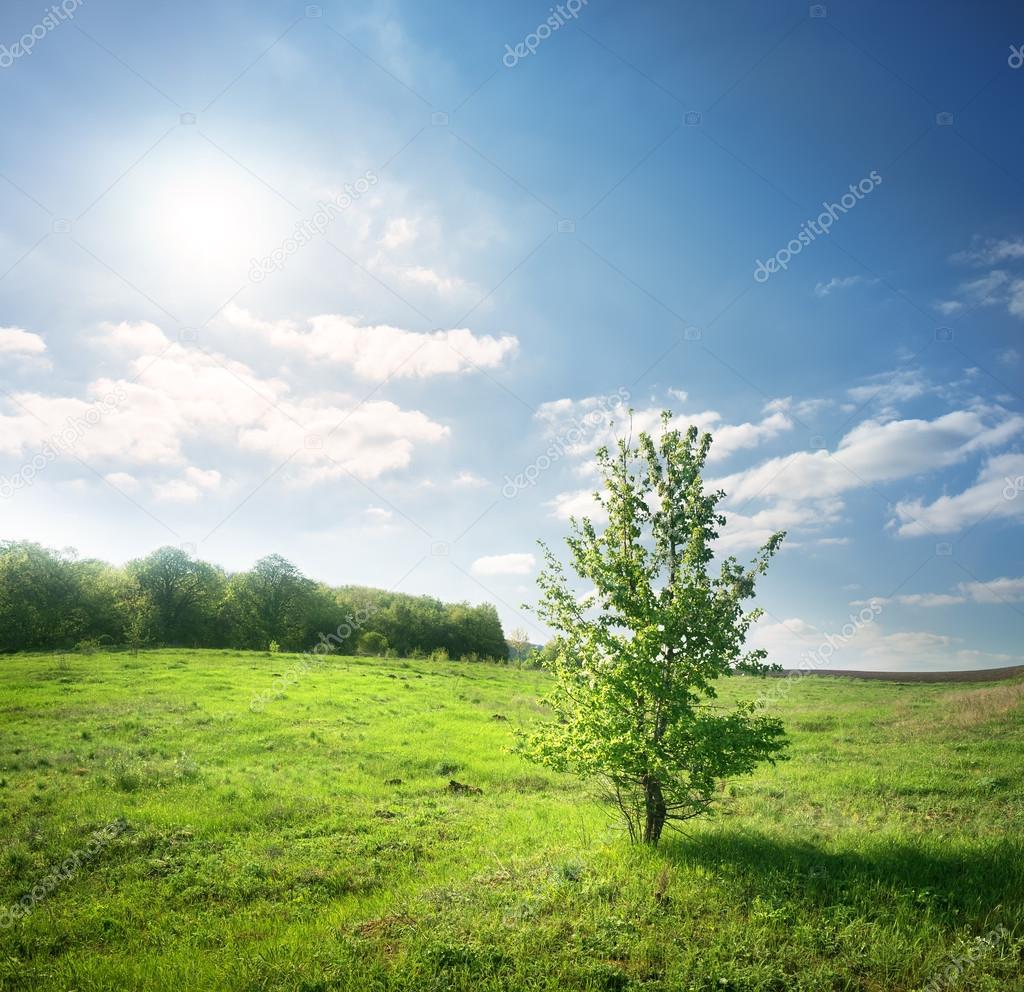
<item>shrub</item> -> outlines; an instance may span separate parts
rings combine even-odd
[[[365,631],[359,635],[357,642],[357,653],[366,656],[384,657],[388,649],[388,642],[386,637],[382,634],[376,631]]]

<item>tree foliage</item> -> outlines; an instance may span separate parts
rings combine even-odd
[[[360,637],[378,653],[391,648],[403,655],[443,652],[455,659],[473,656],[506,660],[507,649],[498,613],[491,604],[444,603],[432,597],[410,595],[357,586],[332,587],[307,579],[295,565],[278,555],[263,557],[251,570],[230,575],[176,547],[164,547],[119,569],[97,560],[80,559],[72,549],[57,551],[29,542],[0,542],[0,651],[66,649],[89,642],[123,644],[135,650],[148,645],[246,648],[266,651],[272,641],[286,651],[310,650],[325,636],[339,652],[355,652]]]
[[[211,621],[215,607],[222,598],[226,579],[222,571],[206,563],[195,559],[179,548],[168,546],[159,549],[146,557],[129,563],[126,570],[129,578],[141,592],[148,606],[149,637],[161,643],[201,645],[212,638]]]
[[[780,722],[758,714],[753,702],[726,707],[717,704],[716,681],[737,671],[760,669],[765,652],[744,650],[746,632],[762,611],[743,608],[785,535],[774,534],[748,567],[729,556],[713,571],[713,544],[726,520],[717,508],[724,492],[705,492],[701,474],[712,440],[692,426],[685,433],[670,429],[671,413],[664,413],[660,439],[641,433],[636,447],[621,439],[613,453],[603,447],[596,455],[605,487],[596,496],[608,522],[601,531],[588,519],[573,520],[567,541],[572,570],[594,590],[581,602],[558,559],[545,547],[546,565],[538,580],[542,592],[539,614],[558,633],[548,664],[555,682],[549,701],[556,718],[521,738],[521,750],[538,762],[599,779],[604,797],[621,811],[632,837],[656,845],[666,824],[709,812],[721,779],[750,771],[762,760],[774,761],[786,746]]]

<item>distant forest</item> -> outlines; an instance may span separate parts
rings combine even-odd
[[[453,659],[507,659],[509,651],[497,612],[491,604],[444,603],[432,597],[410,595],[357,586],[333,587],[307,579],[294,564],[275,554],[262,559],[249,571],[230,574],[175,547],[163,547],[120,568],[98,560],[81,558],[72,550],[56,551],[31,542],[0,542],[0,651],[84,649],[107,646],[172,646],[294,651],[310,650],[322,642],[341,654],[396,654],[405,658],[443,652]]]

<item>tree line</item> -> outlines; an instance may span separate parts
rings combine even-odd
[[[203,647],[294,651],[309,650],[326,637],[338,653],[395,654],[404,658],[442,652],[455,659],[508,659],[508,648],[496,609],[491,604],[445,603],[437,599],[351,585],[334,587],[308,579],[295,565],[277,554],[264,557],[247,572],[230,573],[170,545],[120,567],[95,559],[80,558],[72,549],[56,550],[32,542],[0,541],[0,651],[54,650],[111,645]],[[339,644],[337,630],[349,631]]]

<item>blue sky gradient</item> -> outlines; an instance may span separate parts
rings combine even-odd
[[[578,3],[573,15],[547,4],[357,2],[317,7],[279,2],[155,5],[69,0],[61,12],[15,0],[0,10],[0,369],[0,538],[28,538],[120,562],[171,542],[234,570],[276,550],[317,578],[497,603],[506,626],[546,635],[519,605],[533,599],[538,537],[558,546],[569,512],[587,512],[592,448],[612,434],[588,423],[582,439],[571,428],[621,390],[645,427],[664,406],[717,434],[709,476],[729,491],[722,552],[747,555],[775,528],[790,534],[761,590],[766,613],[754,636],[778,661],[850,668],[981,668],[1024,663],[1024,398],[1024,132],[1023,10],[1017,3]],[[863,193],[762,282],[754,268],[787,248],[806,223],[863,181]],[[55,447],[52,439],[107,394],[115,406]],[[511,499],[507,480],[538,464],[553,444],[559,455]],[[849,636],[841,631],[868,601],[878,609]],[[281,266],[254,280],[254,262],[277,253]],[[319,210],[333,201],[330,220],[308,235]]]

